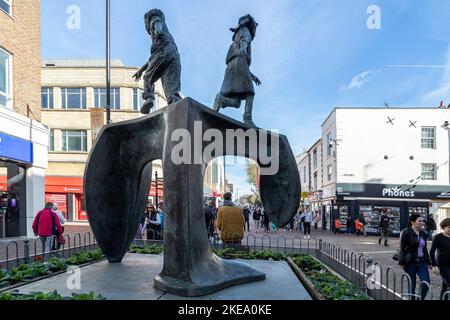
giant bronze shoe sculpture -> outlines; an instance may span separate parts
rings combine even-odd
[[[84,182],[85,203],[90,224],[98,243],[110,262],[121,262],[135,235],[145,207],[151,181],[151,160],[163,159],[165,220],[164,231],[164,263],[162,271],[154,280],[156,289],[183,296],[196,296],[208,294],[233,285],[264,279],[264,274],[243,263],[220,259],[209,249],[203,209],[203,179],[207,163],[202,156],[198,157],[211,142],[201,139],[207,129],[215,129],[223,135],[223,153],[218,152],[212,156],[234,155],[253,159],[263,168],[268,167],[251,148],[278,146],[279,171],[272,175],[260,175],[260,193],[265,212],[276,225],[284,227],[295,214],[300,200],[300,182],[296,162],[286,137],[260,129],[251,128],[259,133],[268,133],[267,141],[259,136],[257,146],[247,144],[226,149],[227,141],[226,129],[247,130],[251,127],[214,111],[189,98],[186,98],[141,118],[107,125],[101,131],[91,151],[85,171]],[[172,152],[177,153],[181,141],[173,137],[175,132],[189,132],[192,138],[189,151],[195,164],[174,163]]]

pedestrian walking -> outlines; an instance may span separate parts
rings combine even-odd
[[[368,237],[365,226],[366,226],[366,221],[363,213],[360,213],[359,220],[361,224],[362,224],[361,229],[362,232],[365,237]]]
[[[161,238],[161,220],[159,212],[156,210],[153,204],[149,203],[147,206],[146,217],[146,221],[147,239],[150,240],[160,240]]]
[[[390,232],[389,230],[390,218],[387,214],[387,210],[385,209],[384,209],[381,216],[379,224],[379,229],[381,233],[381,236],[378,241],[378,242],[380,246],[383,239],[384,239],[384,246],[389,246],[388,241],[389,234]]]
[[[426,225],[428,240],[430,240],[430,242],[433,238],[433,233],[436,229],[437,230],[436,222],[435,221],[432,214],[428,214],[427,217]]]
[[[48,252],[52,251],[56,249],[56,245],[55,243],[59,236],[59,235],[63,233],[62,227],[59,219],[57,215],[53,210],[53,203],[48,202],[43,210],[39,211],[36,216],[33,222],[32,228],[35,236],[42,239],[43,252]]]
[[[55,203],[53,205],[53,210],[57,215],[59,219],[61,225],[62,231],[58,236],[56,243],[56,249],[58,249],[59,250],[61,246],[65,243],[64,234],[65,227],[64,226],[65,222],[65,218],[62,212],[58,211],[58,205],[59,204]]]
[[[301,215],[300,219],[303,223],[304,229],[304,239],[310,239],[312,217],[312,215],[311,211],[307,210]]]
[[[252,217],[255,224],[256,233],[258,233],[259,227],[260,229],[261,214],[261,210],[258,206],[254,211],[253,216],[254,217]]]
[[[427,234],[422,230],[424,225],[424,219],[418,214],[411,214],[409,221],[409,227],[403,230],[402,231],[400,237],[400,246],[398,260],[399,265],[403,266],[404,270],[409,276],[411,280],[411,285],[410,292],[412,301],[415,299],[416,281],[416,276],[418,275],[421,282],[426,282],[430,284],[429,268],[431,268],[431,262],[427,247]],[[428,292],[429,288],[427,285],[421,285],[420,295],[422,300],[424,300]]]
[[[264,211],[263,220],[264,224],[265,232],[269,232],[269,225],[270,221],[268,216]]]
[[[441,300],[444,299],[444,294],[450,290],[450,218],[445,218],[440,224],[442,232],[436,235],[432,243],[430,251],[430,255],[433,268],[433,273],[440,275],[442,279],[442,283],[440,297]],[[450,300],[450,292],[445,296],[446,300]],[[438,252],[436,257],[436,251]]]
[[[232,194],[228,192],[224,194],[224,205],[219,209],[217,217],[217,227],[220,232],[220,238],[223,243],[240,244],[244,236],[244,225],[245,221],[242,210],[238,207],[232,202]]]
[[[317,230],[318,230],[318,226],[321,216],[319,212],[320,211],[315,211],[313,218],[314,224],[314,229]]]
[[[206,228],[208,236],[208,240],[214,237],[215,227],[216,214],[215,213],[215,200],[211,200],[209,204],[204,208],[205,220]]]
[[[346,220],[346,234],[352,234],[352,217],[350,213],[347,213]]]
[[[251,212],[250,211],[248,207],[246,207],[243,209],[243,213],[245,222],[244,226],[244,230],[245,232],[245,227],[248,232],[250,231],[249,224],[250,226],[249,220]]]

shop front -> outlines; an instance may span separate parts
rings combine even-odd
[[[338,201],[337,199],[336,211],[340,216],[342,230],[346,230],[347,215],[351,215],[352,224],[357,217],[363,216],[366,223],[366,230],[368,234],[380,234],[379,225],[380,217],[384,211],[391,218],[390,225],[391,234],[395,236],[399,235],[402,229],[407,228],[410,214],[417,213],[426,219],[430,210],[433,199],[448,197],[450,199],[448,192],[449,186],[411,186],[406,185],[400,186],[376,184],[338,184],[337,193]]]
[[[58,205],[58,209],[65,217],[68,222],[84,222],[88,220],[84,207],[83,194],[83,177],[64,177],[48,176],[45,180],[45,194],[46,202],[56,203]]]
[[[332,230],[331,221],[332,223],[332,211],[334,199],[330,199],[328,200],[322,200],[321,205],[322,219],[322,230]]]

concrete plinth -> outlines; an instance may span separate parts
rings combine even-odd
[[[73,293],[86,293],[92,291],[96,294],[100,294],[109,300],[246,300],[311,300],[310,296],[290,268],[286,262],[251,260],[244,260],[226,261],[239,264],[244,262],[259,272],[266,274],[266,279],[261,281],[238,285],[214,293],[199,297],[189,298],[166,293],[154,287],[153,279],[160,273],[163,263],[163,255],[149,255],[127,254],[121,264],[113,264],[103,261],[81,268],[80,289],[69,289],[66,283],[73,284],[73,274],[62,274],[18,288],[20,293],[29,293],[35,291],[49,292],[55,290],[64,296],[69,296]]]

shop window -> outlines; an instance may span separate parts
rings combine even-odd
[[[7,14],[11,15],[12,1],[13,0],[0,0],[0,9],[7,13]]]
[[[87,152],[87,131],[85,130],[62,130],[62,151],[83,152]]]
[[[426,149],[435,149],[436,147],[436,128],[434,127],[422,127],[421,130],[421,148]]]
[[[62,88],[62,108],[65,109],[85,109],[87,108],[86,99],[86,88]]]
[[[360,205],[360,214],[363,215],[366,222],[366,227],[365,225],[366,232],[374,234],[380,234],[379,223],[383,210],[387,210],[387,214],[390,218],[390,229],[392,234],[396,235],[400,234],[401,229],[400,224],[400,207],[392,206],[386,206],[364,205]]]
[[[437,165],[432,163],[422,163],[422,167],[421,174],[422,179],[427,180],[435,180],[437,179],[436,174]]]
[[[44,109],[52,109],[54,108],[53,97],[53,88],[41,88],[41,107]]]
[[[11,87],[12,81],[12,56],[5,51],[0,49],[0,106],[6,107],[8,108],[12,108],[12,91]],[[0,0],[0,3],[2,3],[2,0]]]
[[[106,88],[95,88],[94,91],[94,104],[96,108],[106,108]],[[110,104],[111,102],[110,108],[113,110],[120,110],[120,88],[111,88],[110,96],[111,98]]]

